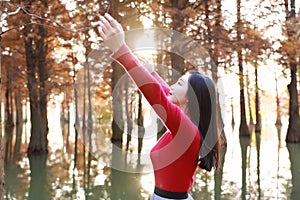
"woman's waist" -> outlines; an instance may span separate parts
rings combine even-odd
[[[156,187],[155,186],[154,193],[160,196],[161,197],[172,199],[184,199],[188,198],[188,194],[187,190],[186,192],[175,192],[163,189]]]

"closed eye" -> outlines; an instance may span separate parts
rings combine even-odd
[[[177,83],[178,83],[179,86],[181,86],[183,81],[182,79],[179,79]]]

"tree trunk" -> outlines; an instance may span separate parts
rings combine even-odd
[[[157,141],[166,131],[167,130],[165,126],[159,117],[158,119],[157,117],[157,139],[156,137]],[[160,67],[157,70],[158,74],[163,75],[167,75],[166,77],[162,77],[163,78],[167,79],[168,75],[168,69],[167,69]],[[160,52],[157,57],[157,60],[158,66],[164,66],[162,65],[163,63],[163,56],[161,52]],[[159,43],[160,41],[161,43],[161,40],[160,35],[157,35]]]
[[[86,126],[86,99],[87,81],[87,70],[86,66],[84,66],[83,85],[83,110],[82,123],[82,127],[83,147],[83,169],[84,173],[83,184],[85,186],[83,186],[85,189],[86,181]]]
[[[75,111],[75,120],[74,125],[75,135],[75,139],[74,156],[74,165],[73,169],[75,169],[77,165],[77,161],[78,143],[78,135],[79,122],[78,111],[78,95],[77,88],[75,84],[76,80],[76,74],[75,65],[75,61],[73,64],[73,84],[74,90],[73,88],[74,93]],[[75,55],[72,55],[73,60],[75,59],[74,56]]]
[[[126,77],[125,88],[125,110],[126,114],[127,128],[127,136],[126,147],[126,151],[128,151],[130,142],[131,140],[131,136],[133,128],[132,113],[132,100],[133,99],[129,98],[129,77]]]
[[[124,127],[124,123],[122,105],[123,107],[122,98],[122,92],[123,90],[120,84],[117,84],[120,79],[124,73],[124,71],[120,65],[116,62],[111,63],[113,67],[112,80],[112,92],[113,96],[112,103],[113,114],[112,129],[112,136],[111,141],[120,147],[122,146]]]
[[[5,144],[5,161],[11,160],[13,155],[13,143],[12,145],[13,139],[13,126],[14,126],[13,122],[13,118],[12,99],[12,83],[10,74],[9,70],[7,70],[6,77],[5,100]]]
[[[250,86],[249,74],[249,70],[247,68],[246,81],[246,87],[248,102],[249,116],[250,120],[249,118],[249,123],[250,125],[254,125],[252,112],[251,103],[251,95],[249,86]]]
[[[113,70],[111,80],[112,78],[111,87],[113,96],[112,103],[113,116],[112,127],[112,135],[111,142],[115,144],[121,148],[122,148],[123,137],[124,127],[123,111],[122,90],[121,86],[117,84],[120,79],[124,74],[125,72],[121,66],[116,62],[113,62],[112,65]],[[119,21],[120,21],[118,13],[119,3],[120,2],[114,1],[110,1],[111,5],[112,6],[109,7],[114,8],[109,11],[113,17]]]
[[[296,63],[292,63],[290,64],[291,70],[291,81],[289,85],[288,86],[288,90],[290,95],[289,108],[289,122],[286,139],[286,142],[300,142],[300,125],[299,108],[298,97],[297,82],[296,75],[297,71],[297,67]]]
[[[205,12],[205,20],[204,20],[206,28],[205,41],[205,42],[209,48],[208,47],[209,55],[213,56],[213,59],[216,63],[217,61],[217,51],[213,51],[217,49],[213,49],[212,41],[213,35],[212,30],[210,17],[209,2],[210,2],[209,0],[205,0],[204,2]],[[218,43],[218,39],[214,34],[214,40],[217,39],[216,43]],[[203,70],[207,71],[208,69],[207,65],[205,65],[205,69]],[[216,21],[216,26],[219,26],[220,24],[217,24],[217,19]],[[215,34],[219,33],[217,32],[217,30]],[[220,21],[218,22],[220,23]],[[215,27],[217,28],[219,27]]]
[[[36,74],[38,74],[37,69],[36,62],[38,53],[36,55],[33,46],[34,42],[32,38],[26,38],[27,33],[30,33],[30,26],[25,26],[25,42],[26,56],[27,72],[28,86],[29,94],[30,108],[31,130],[30,142],[27,150],[29,154],[34,153],[47,153],[47,139],[46,134],[47,136],[46,127],[47,127],[46,122],[45,116],[46,108],[41,108],[41,106],[45,104],[44,99],[40,102],[39,93],[39,84],[36,78]],[[43,111],[43,114],[40,112]]]
[[[22,107],[21,96],[19,95],[14,95],[16,111],[16,132],[14,150],[14,159],[16,159],[16,157],[20,152],[22,136],[23,126],[23,118]],[[17,91],[18,94],[22,93],[20,92],[22,91]]]
[[[24,33],[25,49],[26,57],[28,89],[29,93],[31,128],[31,133],[29,145],[27,151],[30,154],[35,153],[39,154],[43,154],[48,152],[48,146],[47,135],[48,131],[47,108],[47,101],[48,89],[46,85],[46,81],[48,80],[48,71],[46,61],[47,49],[47,45],[45,41],[47,36],[47,29],[43,26],[33,27],[38,29],[39,37],[31,37],[33,26],[29,25],[24,27]],[[30,18],[26,18],[24,23],[29,23],[31,22]],[[26,6],[30,7],[32,2],[28,1]],[[46,1],[44,1],[42,5],[46,7]]]
[[[5,192],[4,183],[5,185],[4,176],[4,160],[3,155],[2,138],[3,134],[2,133],[2,98],[0,98],[0,200],[4,200],[4,190]],[[2,38],[0,34],[0,87],[2,88],[2,70],[2,64],[1,66],[2,60]],[[2,97],[2,89],[0,91],[0,97]],[[2,31],[2,28],[0,28],[0,31]]]
[[[259,95],[258,78],[258,69],[257,62],[255,62],[255,111],[256,117],[255,132],[261,132],[261,123],[260,106],[260,99]]]
[[[219,53],[220,51],[219,46],[221,27],[221,19],[222,7],[221,0],[217,0],[217,14],[215,26],[214,40],[214,45],[209,49],[211,49],[211,53],[209,54],[213,57],[211,61],[211,62],[215,62],[211,64],[212,72],[212,78],[215,84],[217,85],[218,81],[218,73],[219,57]],[[216,111],[218,120],[218,126],[220,126],[221,134],[220,133],[221,144],[222,148],[227,146],[227,140],[224,129],[224,123],[222,118],[220,101],[219,100],[219,93],[217,93],[216,104]],[[210,28],[208,28],[209,34],[211,34]],[[209,15],[207,14],[206,18],[209,18]],[[206,12],[208,12],[208,7],[207,10]],[[210,23],[206,24],[209,25],[209,24]],[[211,39],[210,42],[212,42]],[[226,149],[223,150],[226,151]]]
[[[242,49],[239,45],[237,52],[238,58],[239,73],[240,91],[240,120],[239,135],[245,137],[250,137],[250,134],[249,129],[247,123],[245,105],[244,85],[244,81],[243,62]],[[237,35],[238,45],[241,41],[241,31],[242,25],[240,8],[241,6],[241,0],[237,0]]]
[[[140,91],[139,92],[138,109],[138,118],[137,122],[138,126],[138,153],[140,154],[142,149],[144,134],[145,134],[145,130],[143,122],[144,118],[143,119],[142,106],[142,95]]]
[[[291,77],[291,81],[288,86],[289,96],[290,94],[289,107],[289,122],[286,139],[286,142],[295,142],[299,143],[300,141],[300,126],[299,105],[298,95],[297,84],[297,55],[295,52],[291,54],[288,54],[289,58],[290,68]],[[291,0],[291,11],[288,10],[288,0],[285,1],[286,11],[286,17],[287,23],[296,23],[295,16],[296,18],[295,9],[295,0]],[[291,40],[295,33],[291,30],[289,30],[295,28],[287,26],[287,29],[288,39]]]
[[[48,130],[48,121],[47,114],[48,92],[49,94],[48,89],[46,85],[47,80],[48,82],[49,74],[46,62],[47,46],[47,42],[46,44],[45,40],[47,36],[47,30],[43,26],[39,26],[39,30],[41,38],[38,42],[37,45],[37,52],[36,50],[38,60],[38,64],[39,84],[39,88],[38,86],[39,92],[40,113],[41,119],[41,132],[42,136],[41,137],[42,139],[45,143],[45,147],[47,150],[48,142],[47,138]]]
[[[178,52],[183,51],[180,49],[176,49],[179,47],[174,45],[178,42],[174,36],[175,35],[174,33],[171,39],[172,44],[172,52],[170,52],[172,69],[175,71],[173,72],[172,73],[171,82],[170,84],[174,84],[183,73],[185,67],[184,58],[179,55]],[[187,3],[187,0],[176,0],[172,1],[172,7],[177,11],[173,13],[172,18],[172,30],[182,33],[184,25],[184,17],[183,17],[181,12],[185,7]]]
[[[5,70],[7,71],[6,76],[6,80],[5,97],[5,127],[13,127],[14,123],[13,122],[13,111],[12,106],[13,102],[12,101],[12,83],[11,76],[9,70]]]
[[[4,175],[4,160],[3,155],[2,140],[2,134],[0,134],[0,200],[4,200],[4,195],[5,191],[4,184],[5,186]],[[2,133],[2,130],[1,131]]]
[[[282,124],[281,120],[281,116],[280,101],[278,89],[278,79],[275,73],[276,88],[276,111],[277,115],[275,125],[277,126],[281,126]]]

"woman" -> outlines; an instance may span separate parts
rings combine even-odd
[[[219,139],[215,121],[216,116],[215,111],[216,100],[214,86],[213,82],[207,77],[197,72],[193,71],[181,76],[177,82],[169,88],[151,68],[150,73],[144,68],[136,57],[132,53],[125,43],[124,32],[121,25],[108,14],[100,17],[98,30],[105,43],[113,52],[112,57],[122,65],[131,77],[157,114],[164,123],[168,130],[160,139],[152,149],[150,155],[153,166],[155,179],[155,188],[151,200],[162,199],[193,199],[188,193],[193,183],[194,175],[198,165],[201,168],[209,171],[213,168],[217,169],[219,160]]]

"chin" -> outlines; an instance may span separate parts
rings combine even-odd
[[[171,95],[169,95],[168,98],[172,103],[174,103],[173,99]]]
[[[177,105],[177,101],[174,99],[172,95],[170,96],[168,96],[168,98],[172,103]]]

